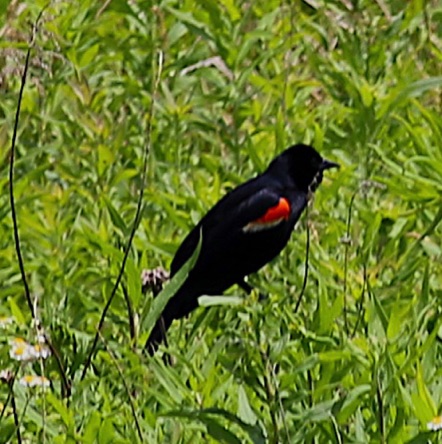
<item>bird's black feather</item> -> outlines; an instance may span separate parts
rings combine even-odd
[[[187,236],[179,247],[171,264],[171,276],[175,274],[192,255],[202,234],[202,245],[197,261],[183,285],[167,304],[162,316],[166,331],[174,319],[178,319],[186,315],[196,308],[198,297],[204,294],[211,295],[220,294],[231,286],[238,282],[243,287],[244,277],[259,270],[263,266],[277,256],[287,243],[297,221],[308,203],[309,192],[313,192],[322,180],[323,170],[336,166],[336,164],[324,160],[312,147],[305,145],[294,145],[275,158],[264,173],[239,186],[224,196],[201,220]],[[280,202],[282,198],[290,212],[284,218],[276,219],[274,224],[261,223],[263,216]],[[159,320],[147,342],[148,352],[153,353],[163,338]],[[251,223],[259,227],[258,231],[244,229]]]

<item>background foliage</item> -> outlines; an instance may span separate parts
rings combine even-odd
[[[73,384],[70,398],[62,399],[62,378],[54,357],[26,366],[10,359],[7,342],[15,336],[36,340],[16,260],[8,195],[8,159],[21,74],[32,24],[46,2],[35,0],[0,5],[0,316],[14,316],[15,322],[3,331],[0,368],[45,375],[52,381],[50,390],[28,389],[15,383],[13,389],[23,442],[131,443],[141,441],[152,443],[376,442],[417,443],[437,440],[436,432],[427,431],[427,423],[441,411],[442,393],[440,361],[442,274],[441,256],[442,180],[442,122],[441,117],[442,7],[439,1],[365,0],[253,1],[220,0],[110,1],[53,2],[44,10],[33,49],[20,119],[14,187],[25,268],[41,320]],[[283,255],[250,280],[267,298],[255,294],[231,304],[197,311],[171,328],[168,349],[176,364],[166,367],[159,355],[147,359],[141,351],[147,334],[143,324],[152,299],[141,294],[140,270],[168,265],[184,234],[227,190],[258,172],[286,146],[299,141],[311,143],[325,156],[342,164],[340,172],[329,174]],[[130,318],[121,286],[107,317],[93,365],[83,380],[79,379],[102,312],[116,278],[134,218],[141,180],[143,154],[149,139],[147,125],[151,104],[154,109],[143,212],[123,278],[133,312]],[[16,434],[7,383],[0,386],[0,401],[4,406],[0,424],[0,442],[14,442]],[[304,276],[307,222],[310,235],[309,279],[299,312],[294,311]],[[230,293],[243,296],[235,287]]]

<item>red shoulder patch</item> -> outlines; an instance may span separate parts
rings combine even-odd
[[[280,198],[279,202],[274,206],[268,209],[265,214],[254,222],[259,223],[259,222],[264,223],[272,222],[283,219],[287,220],[290,215],[290,206],[289,201],[285,198]]]
[[[285,198],[280,198],[279,202],[274,206],[268,209],[264,215],[246,225],[243,229],[243,231],[258,231],[264,229],[270,228],[278,224],[284,220],[288,220],[291,210],[289,201]]]

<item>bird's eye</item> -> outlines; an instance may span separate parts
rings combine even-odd
[[[322,161],[322,160],[316,158],[312,158],[311,161],[311,166],[314,171],[318,171],[320,168]]]

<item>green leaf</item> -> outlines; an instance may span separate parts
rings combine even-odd
[[[237,296],[221,296],[211,295],[209,296],[200,296],[198,299],[198,304],[203,307],[218,306],[218,305],[223,306],[236,306],[244,304],[244,298]]]
[[[84,428],[84,432],[82,437],[84,444],[91,444],[96,443],[102,421],[101,414],[96,411],[92,411],[89,416],[86,424]]]
[[[247,394],[242,384],[238,389],[238,417],[247,424],[254,425],[257,423],[257,417],[251,407],[248,399]]]
[[[153,299],[151,307],[146,317],[141,323],[143,332],[150,333],[150,332],[161,315],[168,302],[178,291],[186,279],[189,273],[195,264],[197,260],[201,248],[202,238],[200,237],[198,244],[192,255],[181,268],[173,277],[165,288]]]
[[[340,407],[338,412],[335,412],[335,416],[337,416],[339,423],[344,424],[347,422],[350,417],[363,403],[363,398],[371,392],[371,386],[367,384],[364,384],[357,386],[346,395],[344,401]]]
[[[387,331],[388,327],[388,323],[389,323],[387,315],[379,299],[376,295],[375,292],[372,292],[372,295],[376,312],[381,322],[384,332],[385,334]]]
[[[217,440],[217,442],[222,442],[228,444],[241,444],[242,442],[235,434],[224,427],[215,420],[207,417],[202,420],[207,425],[207,431],[211,436]]]
[[[247,434],[254,444],[266,444],[266,439],[261,429],[258,424],[252,426],[252,425],[247,424],[235,415],[223,409],[215,408],[206,408],[208,409],[195,410],[191,411],[187,410],[181,410],[171,411],[162,416],[173,417],[182,417],[186,418],[197,419],[205,423],[207,419],[211,419],[215,415],[223,418],[237,425]]]
[[[437,408],[435,404],[424,381],[422,369],[420,363],[417,366],[416,378],[417,386],[417,392],[412,395],[416,415],[419,419],[422,425],[425,425],[430,421],[437,415]]]
[[[99,433],[98,442],[98,444],[110,444],[115,442],[116,440],[116,433],[114,425],[112,420],[110,419],[106,419],[102,421]]]
[[[58,412],[66,427],[71,430],[73,429],[75,424],[74,420],[73,411],[59,399],[54,396],[50,391],[46,395],[47,402],[53,406],[56,412]]]

